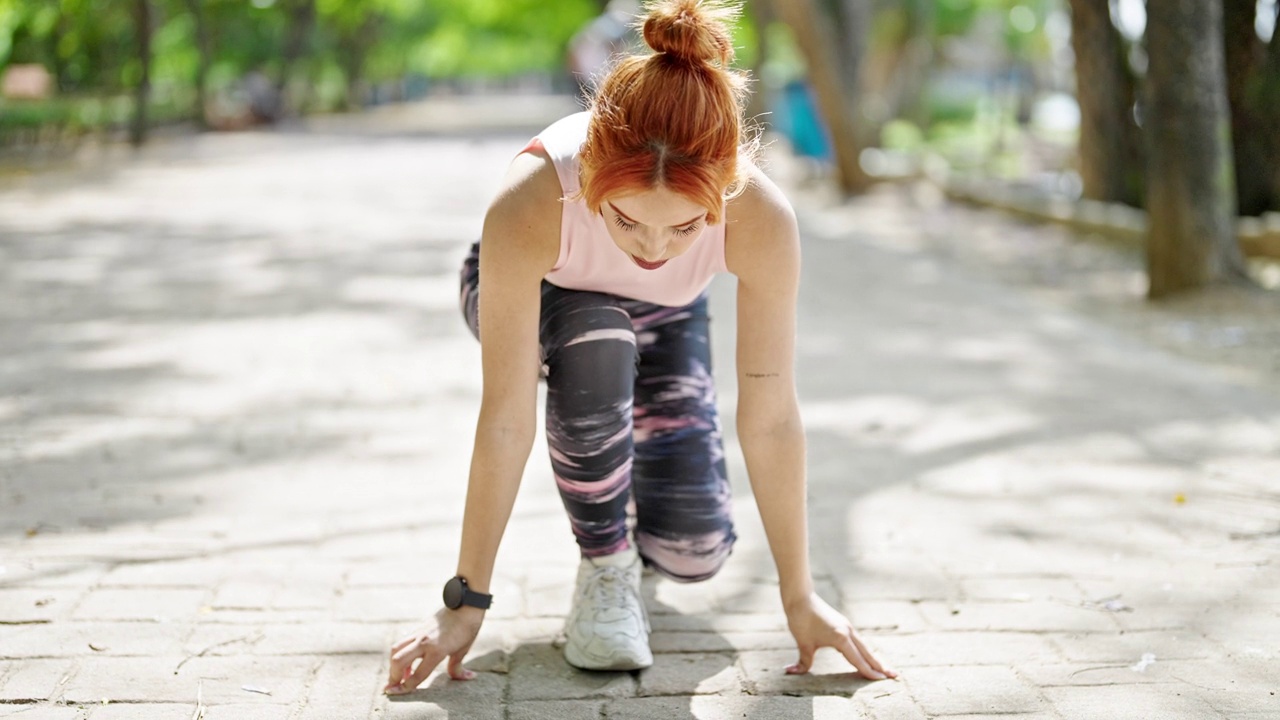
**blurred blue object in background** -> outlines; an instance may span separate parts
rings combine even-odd
[[[828,130],[818,113],[812,88],[807,82],[797,79],[785,83],[779,91],[781,101],[773,103],[774,109],[772,116],[774,128],[786,137],[797,155],[828,161],[833,159],[831,143]]]

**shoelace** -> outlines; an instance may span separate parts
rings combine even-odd
[[[633,599],[638,606],[643,609],[643,602],[639,594],[627,577],[623,569],[610,566],[596,568],[588,577],[585,591],[598,604],[604,606],[626,607],[628,599]]]

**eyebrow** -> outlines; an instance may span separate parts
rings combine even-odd
[[[630,222],[637,224],[642,224],[627,215],[621,211],[610,201],[606,201],[610,208],[619,215]],[[670,226],[671,227],[683,227],[694,223],[702,219],[706,213],[704,213],[688,221]]]

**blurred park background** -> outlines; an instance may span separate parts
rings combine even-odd
[[[859,194],[878,182],[929,179],[953,197],[1144,244],[1152,298],[1212,285],[1280,288],[1280,63],[1276,0],[1204,0],[1148,6],[1144,0],[750,0],[737,27],[737,63],[756,77],[750,114],[818,177],[830,178],[844,194]],[[623,0],[0,0],[0,155],[12,165],[70,153],[90,142],[145,142],[157,133],[228,132],[392,104],[471,96],[556,95],[579,98],[614,53],[639,46],[630,22],[639,4]]]

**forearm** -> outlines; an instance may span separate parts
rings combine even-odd
[[[523,419],[513,424],[505,422],[500,418],[492,418],[482,409],[477,428],[467,492],[457,573],[466,578],[470,587],[488,594],[498,548],[511,514],[525,465],[528,459],[536,432],[533,418]]]
[[[788,605],[806,599],[813,590],[808,551],[804,430],[797,410],[786,422],[773,422],[766,425],[740,418],[739,435],[755,499],[778,572],[783,604]]]

